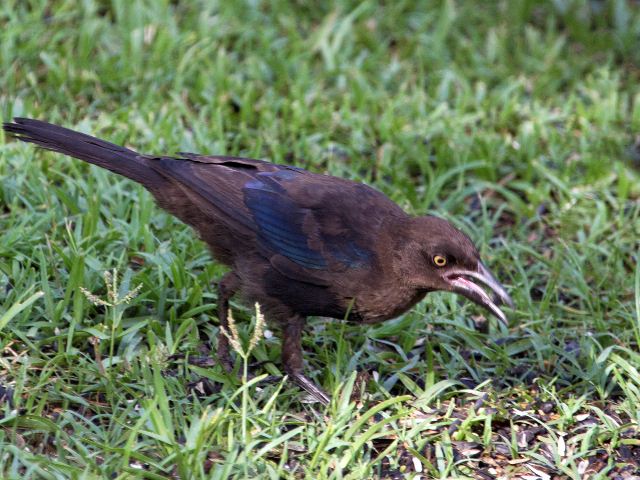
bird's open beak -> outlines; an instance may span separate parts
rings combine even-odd
[[[487,309],[500,320],[503,324],[507,325],[506,315],[498,306],[498,304],[507,304],[510,308],[514,306],[512,299],[507,293],[502,285],[498,282],[487,268],[479,261],[477,271],[465,270],[461,270],[450,272],[447,276],[452,291],[464,296],[473,302]],[[478,280],[491,289],[491,291],[495,294],[493,300],[482,287],[472,281],[474,279]]]

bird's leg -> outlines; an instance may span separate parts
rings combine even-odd
[[[296,316],[287,320],[283,327],[282,348],[282,362],[285,371],[294,382],[313,396],[316,400],[325,405],[328,405],[330,401],[330,396],[317,386],[304,374],[303,359],[303,355],[301,341],[301,337],[304,324],[304,318],[300,316]]]
[[[229,335],[228,324],[229,300],[239,288],[240,284],[240,280],[234,272],[228,272],[223,277],[219,283],[218,288],[218,312],[220,327],[218,335],[217,356],[219,362],[227,372],[233,371],[233,361],[230,355],[229,348],[229,341],[227,337],[223,332],[226,331]]]

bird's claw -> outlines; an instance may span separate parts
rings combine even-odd
[[[268,384],[270,385],[279,383],[284,377],[277,375],[268,375],[268,376],[260,380],[261,385],[262,384]]]
[[[171,359],[182,359],[186,358],[188,364],[200,367],[210,367],[215,366],[216,362],[214,359],[209,356],[190,356],[186,357],[185,355],[174,355]]]
[[[234,362],[228,350],[228,349],[219,347],[216,353],[218,363],[220,364],[227,373],[232,373],[234,370]]]

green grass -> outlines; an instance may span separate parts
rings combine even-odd
[[[484,319],[476,307],[449,294],[434,294],[405,316],[370,328],[311,318],[304,344],[310,374],[336,398],[328,409],[302,402],[306,396],[291,384],[243,384],[215,367],[190,366],[173,355],[202,356],[217,334],[215,281],[224,273],[189,229],[158,209],[144,189],[99,168],[15,142],[0,142],[0,381],[13,392],[14,408],[5,402],[0,423],[0,469],[2,478],[493,478],[603,478],[640,473],[640,47],[640,5],[634,1],[509,0],[492,2],[399,0],[381,8],[374,2],[199,2],[76,0],[36,1],[5,0],[0,6],[0,117],[30,116],[74,127],[151,154],[190,151],[258,157],[368,182],[415,214],[435,213],[450,219],[476,239],[487,262],[515,298],[509,330]],[[141,283],[139,295],[128,304],[101,308],[88,301],[80,287],[105,297],[104,272],[116,268],[122,277],[121,296]],[[256,375],[280,374],[278,332],[260,341],[248,358]],[[241,336],[248,342],[256,318],[251,307],[233,304]]]

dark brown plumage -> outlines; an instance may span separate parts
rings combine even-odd
[[[325,175],[315,174],[298,168],[251,159],[182,153],[179,158],[147,156],[75,131],[37,120],[16,118],[13,123],[4,123],[4,130],[21,140],[95,164],[140,183],[150,191],[160,206],[194,228],[208,245],[214,257],[231,268],[219,284],[219,319],[222,327],[226,327],[229,299],[237,292],[246,300],[260,304],[269,320],[280,325],[283,339],[282,353],[284,369],[296,382],[325,404],[329,397],[304,375],[301,336],[306,317],[315,315],[371,323],[393,318],[409,309],[431,291],[441,290],[459,293],[489,310],[504,322],[505,316],[493,300],[472,279],[479,280],[493,290],[501,302],[511,304],[510,298],[481,262],[477,250],[469,238],[446,221],[433,216],[411,217],[383,194],[363,184]],[[227,338],[221,333],[218,338],[218,357],[227,370],[232,366]]]

